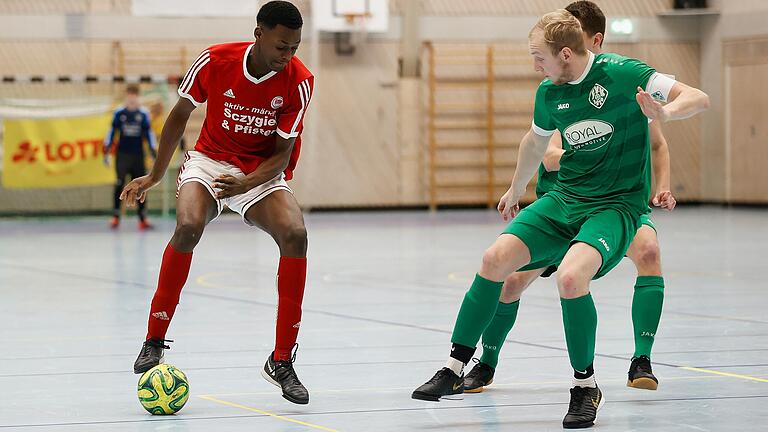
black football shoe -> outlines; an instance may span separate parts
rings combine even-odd
[[[420,400],[437,402],[442,399],[457,400],[463,399],[464,387],[464,377],[456,375],[451,369],[444,367],[437,372],[430,380],[416,389],[412,394],[412,398]]]
[[[167,342],[173,342],[172,340],[158,339],[149,339],[144,342],[139,354],[134,364],[134,374],[141,374],[156,366],[164,361],[164,349],[169,349],[170,347],[164,343]]]
[[[494,368],[482,362],[478,362],[464,378],[464,393],[479,393],[483,391],[486,386],[490,385],[493,381],[495,370]]]
[[[600,389],[596,387],[581,387],[577,386],[570,389],[571,397],[568,412],[564,418],[562,426],[566,429],[588,428],[594,425],[596,418],[597,411],[601,408],[605,401],[602,393]]]
[[[267,359],[261,373],[265,380],[276,386],[281,388],[283,397],[290,402],[303,405],[309,403],[309,392],[300,381],[293,366],[296,356],[295,350],[291,359],[283,361],[274,361],[274,351]],[[297,343],[296,348],[299,348]]]
[[[633,359],[629,368],[627,386],[634,388],[650,390],[657,390],[658,386],[658,379],[653,375],[650,360],[647,356],[641,356]]]

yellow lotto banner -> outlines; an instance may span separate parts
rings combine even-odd
[[[115,174],[114,168],[103,165],[103,141],[111,121],[109,113],[79,117],[40,119],[8,119],[4,120],[3,187],[8,188],[55,188],[73,186],[98,185],[115,183]]]

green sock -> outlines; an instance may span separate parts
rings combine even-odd
[[[495,282],[486,279],[477,274],[469,290],[465,295],[457,318],[451,340],[452,343],[474,348],[494,315],[498,304],[503,282]]]
[[[570,361],[574,370],[579,371],[585,371],[589,366],[593,364],[595,347],[597,320],[597,313],[591,293],[581,297],[570,299],[560,299],[561,303],[566,340]]]
[[[661,317],[664,294],[664,281],[662,276],[639,276],[636,281],[632,305],[632,318],[634,330],[635,349],[634,357],[645,356],[650,357],[652,347]]]
[[[512,328],[515,322],[520,302],[519,300],[512,303],[505,303],[499,302],[497,306],[496,312],[488,326],[482,335],[482,340],[483,352],[480,361],[490,366],[495,369],[498,363],[500,351],[508,334]]]

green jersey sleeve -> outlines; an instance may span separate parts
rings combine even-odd
[[[538,136],[550,136],[555,132],[556,128],[550,112],[546,102],[546,96],[547,90],[550,86],[549,81],[545,79],[539,86],[536,93],[532,129]]]
[[[631,83],[633,87],[631,91],[635,92],[637,87],[640,87],[646,91],[650,78],[656,73],[656,70],[639,60],[626,58],[617,69],[620,81],[621,82]]]

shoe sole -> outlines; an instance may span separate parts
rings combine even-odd
[[[470,389],[464,388],[464,393],[482,393],[484,390],[484,388],[492,384],[493,383],[493,379],[483,386],[478,387],[473,389]]]
[[[563,426],[564,429],[580,429],[593,427],[595,424],[596,419],[593,421],[581,423],[574,423],[566,425],[564,422]],[[605,403],[605,398],[604,394],[603,394],[597,408],[596,413],[598,413]]]
[[[449,395],[437,396],[420,392],[414,391],[412,394],[412,399],[427,401],[432,402],[438,402],[442,400],[463,400],[463,393]]]
[[[644,377],[642,378],[638,378],[634,380],[628,380],[626,385],[628,387],[640,389],[651,390],[657,390],[658,386],[658,382],[657,382],[650,378]]]
[[[276,381],[262,368],[261,371],[261,376],[268,382],[282,390],[282,386]],[[290,396],[283,392],[282,393],[282,397],[291,402],[296,404],[305,405],[309,403],[309,399],[303,400],[297,399]]]

